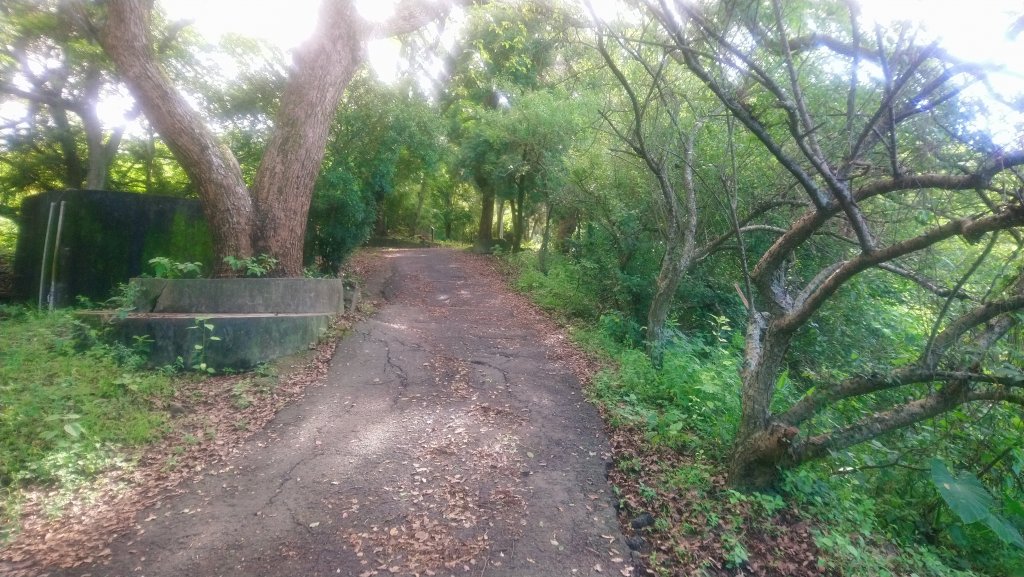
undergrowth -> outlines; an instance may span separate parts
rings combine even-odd
[[[589,391],[612,426],[617,463],[612,476],[626,530],[633,533],[631,543],[653,575],[793,575],[963,577],[986,575],[1024,575],[1022,561],[1012,559],[1020,550],[1004,547],[974,548],[970,559],[941,540],[893,522],[894,510],[913,509],[921,502],[938,503],[933,487],[925,486],[919,500],[884,489],[877,477],[867,474],[836,475],[828,462],[811,465],[786,473],[783,484],[772,494],[743,494],[730,490],[725,483],[727,460],[740,411],[740,370],[743,336],[726,318],[709,315],[710,321],[699,330],[672,330],[661,367],[655,367],[643,350],[643,329],[637,321],[612,308],[586,282],[589,272],[567,258],[551,257],[546,275],[537,268],[535,254],[522,253],[501,258],[501,264],[516,286],[568,325],[576,343],[603,362],[605,368],[595,376]]]
[[[161,436],[166,427],[166,413],[158,408],[172,393],[170,377],[164,373],[141,370],[141,359],[137,352],[121,345],[107,345],[98,341],[95,331],[80,323],[67,312],[44,313],[18,307],[0,307],[0,436],[0,542],[10,534],[9,523],[17,517],[18,489],[30,485],[49,485],[59,492],[73,490],[122,458],[124,446],[138,446]]]

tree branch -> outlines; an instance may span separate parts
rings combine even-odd
[[[938,285],[938,284],[917,272],[899,266],[890,262],[880,263],[877,268],[887,271],[912,281],[923,289],[940,297],[947,298],[953,298],[961,300],[978,300],[963,290],[956,290]]]
[[[935,417],[967,402],[1004,402],[1024,405],[1024,395],[1016,391],[1001,386],[967,390],[962,384],[955,382],[947,385],[940,390],[928,396],[871,416],[854,425],[835,431],[814,436],[801,443],[795,444],[791,449],[791,457],[797,464],[822,457],[833,451],[844,449],[892,431],[906,427]]]
[[[858,188],[852,193],[858,203],[874,197],[899,191],[933,188],[948,190],[969,190],[987,187],[992,178],[1001,171],[1024,164],[1024,150],[992,158],[972,173],[961,175],[934,173],[915,175],[905,175],[873,181]],[[840,211],[839,204],[834,201],[825,206],[823,210],[810,210],[794,221],[786,235],[781,236],[762,256],[752,273],[752,278],[765,294],[770,294],[770,283],[779,267],[789,254],[813,235],[829,219]]]
[[[918,251],[955,236],[961,236],[969,241],[975,241],[986,233],[1024,224],[1024,207],[1020,206],[1005,207],[1002,212],[979,218],[965,217],[934,228],[918,236],[902,241],[868,254],[863,254],[844,262],[830,274],[827,278],[811,291],[804,290],[803,297],[795,302],[793,311],[777,321],[776,328],[784,332],[790,333],[801,326],[846,282],[857,274],[869,268]]]

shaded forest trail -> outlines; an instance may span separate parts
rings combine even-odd
[[[267,428],[248,440],[240,452],[176,494],[137,515],[135,528],[113,544],[110,563],[68,571],[64,575],[171,576],[398,575],[571,576],[632,574],[629,551],[620,532],[606,475],[609,448],[597,410],[585,400],[573,365],[580,362],[555,326],[519,295],[510,292],[485,259],[446,249],[403,249],[376,252],[385,264],[370,285],[381,287],[388,301],[373,317],[362,322],[338,346],[325,382],[309,387],[303,398],[282,410]]]

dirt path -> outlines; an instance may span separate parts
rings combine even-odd
[[[137,517],[135,530],[114,543],[109,564],[64,573],[81,576],[237,576],[394,575],[568,576],[631,575],[629,552],[619,531],[605,469],[609,451],[597,411],[586,402],[568,362],[555,358],[564,345],[554,326],[513,293],[475,256],[442,249],[385,250],[388,304],[338,346],[326,383],[308,389],[303,399],[284,410],[233,459]]]

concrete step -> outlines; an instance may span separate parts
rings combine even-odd
[[[139,346],[140,341],[148,344],[148,365],[157,367],[179,363],[187,369],[204,362],[214,370],[233,369],[247,369],[262,363],[312,347],[324,336],[335,313],[134,313],[119,315],[112,311],[83,311],[77,315],[92,326],[104,326],[111,338],[131,346]]]
[[[167,313],[311,313],[335,314],[344,310],[346,298],[343,279],[269,278],[177,279],[133,278],[130,282],[130,290],[134,291],[133,308],[138,312]]]

